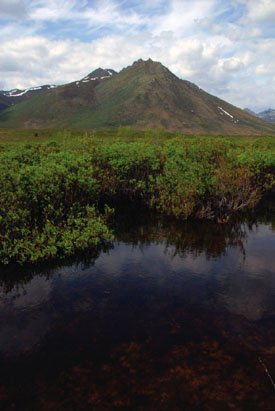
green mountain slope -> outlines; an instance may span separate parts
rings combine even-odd
[[[0,110],[3,110],[10,106],[8,99],[8,98],[0,93]]]
[[[61,128],[65,127],[80,128],[94,128],[130,125],[136,128],[161,127],[168,130],[189,133],[236,134],[275,134],[275,127],[224,101],[205,92],[195,85],[187,81],[179,79],[160,63],[149,61],[139,60],[116,75],[104,76],[101,71],[91,73],[79,82],[74,82],[48,91],[38,96],[4,110],[0,114],[0,127],[26,127]]]

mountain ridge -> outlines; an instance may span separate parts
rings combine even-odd
[[[275,120],[275,109],[270,108],[268,109],[263,111],[257,114],[257,116],[266,121],[273,122],[274,124]]]
[[[205,134],[250,134],[275,133],[275,128],[271,125],[220,99],[208,93],[189,81],[180,79],[167,68],[157,61],[140,59],[117,73],[110,69],[96,69],[81,80],[46,90],[33,97],[1,111],[0,116],[0,127],[48,128],[99,128],[114,127],[125,125],[140,129],[151,127],[161,127],[170,131],[182,132],[192,134],[196,133]]]
[[[260,112],[257,113],[252,110],[248,108],[245,108],[244,111],[245,111],[252,115],[262,119],[268,122],[274,123],[275,121],[275,109],[269,108]]]
[[[17,103],[42,93],[43,92],[60,86],[45,84],[47,85],[35,86],[24,89],[0,90],[0,111],[1,109],[1,104],[6,107]],[[86,82],[93,80],[106,78],[111,76],[117,74],[115,70],[111,69],[107,69],[97,68],[86,76],[79,80],[72,83]]]

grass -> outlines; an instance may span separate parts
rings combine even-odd
[[[146,139],[147,143],[159,144],[163,144],[169,139],[173,139],[177,138],[186,143],[198,139],[206,139],[215,142],[221,138],[225,141],[230,141],[236,147],[248,147],[258,145],[260,149],[265,148],[275,148],[275,136],[269,135],[264,136],[246,135],[227,136],[219,135],[215,136],[203,135],[186,135],[179,133],[174,133],[168,132],[161,128],[147,129],[144,131],[135,129],[129,126],[118,127],[86,130],[66,129],[24,129],[16,128],[12,129],[0,128],[0,144],[4,144],[8,146],[30,143],[36,144],[47,143],[53,140],[61,144],[63,148],[70,147],[76,150],[80,149],[83,139],[91,146],[96,146],[104,142],[124,141],[125,142],[138,141]]]

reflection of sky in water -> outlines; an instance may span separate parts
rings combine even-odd
[[[69,319],[82,313],[94,313],[99,316],[104,314],[106,307],[112,308],[110,300],[115,296],[116,305],[128,298],[137,298],[150,309],[152,300],[165,301],[171,303],[187,302],[200,306],[242,316],[251,321],[259,320],[267,313],[272,316],[275,311],[275,236],[269,226],[261,224],[254,231],[248,231],[245,243],[245,256],[240,246],[227,246],[226,252],[218,257],[209,257],[203,252],[196,253],[191,250],[175,255],[175,246],[166,244],[165,240],[140,246],[120,242],[106,254],[102,253],[96,261],[94,266],[84,269],[76,265],[54,270],[49,278],[38,276],[33,277],[27,284],[15,286],[11,292],[5,293],[0,289],[0,352],[10,354],[28,350],[34,347],[59,321],[69,321]]]
[[[44,308],[49,300],[53,282],[42,277],[34,277],[29,283],[15,288],[8,294],[0,293],[0,351],[10,353],[16,353],[22,349],[25,350],[32,348],[47,331],[49,326],[49,320],[47,311]]]

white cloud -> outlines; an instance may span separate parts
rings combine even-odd
[[[274,22],[275,24],[275,4],[274,0],[250,0],[247,2],[247,11],[248,11],[245,19],[246,21],[255,22]]]
[[[147,2],[134,2],[135,7],[125,7],[126,1],[104,0],[91,2],[84,0],[33,0],[24,5],[29,8],[25,20],[4,23],[0,28],[0,76],[3,87],[7,88],[32,86],[45,83],[61,83],[75,80],[99,66],[110,67],[118,70],[130,64],[138,58],[151,58],[160,61],[178,76],[194,82],[204,89],[240,107],[247,106],[259,111],[269,106],[274,106],[274,68],[275,54],[274,39],[271,32],[263,22],[269,22],[273,17],[274,2],[266,0],[255,1],[233,0],[222,4],[217,0],[172,0],[165,3],[161,0],[151,0]],[[16,0],[8,2],[0,0],[0,11],[4,6],[7,14],[8,4],[16,3]],[[230,15],[233,6],[237,16]]]
[[[74,7],[78,3],[74,0],[50,0],[46,1],[42,0],[36,0],[32,2],[30,15],[29,17],[34,20],[46,20],[55,21],[61,19],[70,19],[72,16]]]
[[[243,63],[241,59],[238,57],[231,57],[233,58],[225,59],[222,63],[225,70],[228,71],[235,71],[239,70],[243,67]]]
[[[147,21],[147,17],[145,15],[141,16],[133,10],[125,12],[119,7],[125,2],[119,2],[108,0],[94,1],[91,6],[90,3],[85,1],[69,0],[51,0],[47,1],[43,0],[36,0],[32,6],[32,10],[29,16],[29,18],[35,21],[46,22],[71,21],[73,25],[80,24],[84,24],[89,29],[97,30],[102,27],[107,27],[109,26],[118,28],[128,27],[132,26],[133,27],[143,24]]]
[[[215,0],[207,0],[209,1],[199,0],[192,1],[186,0],[171,0],[170,3],[170,8],[167,14],[164,15],[157,18],[152,25],[152,33],[160,33],[164,31],[170,30],[179,35],[187,32],[191,30],[194,32],[194,30],[198,24],[198,20],[202,19],[204,16],[212,13],[214,8]]]

